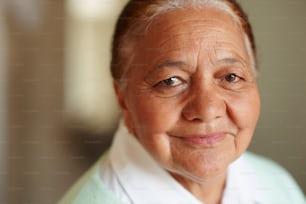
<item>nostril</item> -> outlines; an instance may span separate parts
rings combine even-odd
[[[183,114],[184,119],[188,120],[189,121],[197,122],[201,122],[203,121],[200,114],[198,114],[196,110],[194,108],[186,107],[183,111],[182,116]]]
[[[202,119],[198,118],[195,118],[191,120],[194,122],[203,122]]]

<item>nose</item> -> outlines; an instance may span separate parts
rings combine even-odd
[[[195,87],[192,89],[186,104],[182,112],[184,118],[189,121],[208,122],[212,122],[210,121],[223,117],[226,112],[226,103],[224,98],[220,90],[218,90],[218,87],[214,87],[213,85],[203,85],[200,87]]]

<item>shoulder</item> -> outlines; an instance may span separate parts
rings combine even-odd
[[[291,203],[306,203],[303,193],[292,176],[291,176],[287,170],[272,160],[265,157],[254,154],[255,153],[246,152],[241,159],[243,163],[244,163],[246,167],[246,171],[250,174],[249,176],[253,179],[256,184],[257,191],[261,191],[261,193],[268,197],[270,197],[274,199],[277,198],[282,201],[282,204],[285,200]]]
[[[90,203],[93,204],[103,203],[108,204],[120,204],[117,199],[107,188],[102,182],[99,172],[99,168],[102,162],[107,155],[103,155],[88,171],[84,173],[80,179],[72,186],[64,196],[58,203],[61,204],[71,203],[76,204]]]
[[[295,182],[293,178],[287,170],[283,167],[271,159],[250,152],[246,152],[241,158],[246,165],[254,174],[259,175],[264,177],[262,178],[268,177],[268,181],[272,179],[277,179],[278,181],[287,182],[291,182],[289,183]]]
[[[284,176],[288,176],[289,175],[287,171],[284,168],[274,161],[266,157],[261,156],[250,152],[245,152],[241,158],[242,161],[247,164],[248,167],[253,168],[258,172],[256,173],[270,174],[268,173],[278,174],[282,173],[286,175]]]

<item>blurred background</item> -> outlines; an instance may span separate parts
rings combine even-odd
[[[119,114],[112,88],[109,70],[110,50],[111,37],[116,17],[127,0],[0,0],[0,203],[18,204],[23,203],[34,204],[55,203],[73,183],[102,153],[111,144],[112,134],[117,125]],[[260,72],[258,80],[262,99],[262,113],[250,150],[271,158],[287,168],[306,192],[306,30],[306,0],[256,0],[239,0],[248,14],[254,30],[258,47]]]

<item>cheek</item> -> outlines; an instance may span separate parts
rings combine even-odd
[[[169,163],[170,161],[171,149],[169,137],[167,136],[167,132],[175,126],[179,117],[179,107],[175,106],[175,102],[171,100],[153,97],[150,95],[143,95],[132,98],[134,100],[130,100],[129,109],[130,113],[129,113],[133,126],[135,136],[136,136],[145,148],[158,161],[162,163]]]
[[[235,97],[231,97],[230,101],[228,104],[229,110],[229,114],[238,127],[242,128],[253,128],[257,125],[256,124],[259,117],[260,107],[260,101],[258,91],[256,88],[250,90],[246,93],[239,95]]]
[[[239,130],[236,141],[237,149],[238,147],[238,152],[244,151],[247,147],[249,144],[252,137],[259,117],[260,109],[260,101],[257,89],[242,97],[238,97],[232,100],[230,105],[229,106],[229,114],[232,120],[238,128]]]
[[[164,133],[167,131],[175,124],[179,117],[179,108],[175,102],[175,100],[171,100],[157,97],[147,94],[135,96],[130,99],[129,108],[131,118],[134,125],[134,128],[144,134],[159,134]]]

